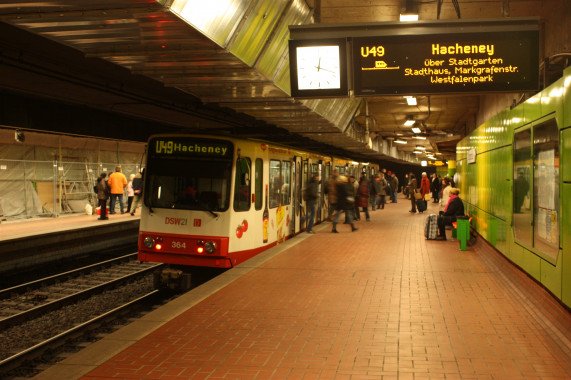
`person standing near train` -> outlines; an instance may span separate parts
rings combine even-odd
[[[133,187],[134,197],[130,210],[130,215],[133,216],[135,215],[135,212],[140,202],[143,192],[143,179],[142,172],[136,174],[132,185]]]
[[[315,218],[316,210],[316,205],[318,200],[319,182],[319,175],[316,173],[312,175],[312,176],[306,187],[306,202],[308,213],[308,223],[306,232],[309,233],[314,234],[313,227]]]
[[[392,203],[397,203],[399,181],[395,173],[393,172],[394,173],[389,172],[390,174],[389,182],[391,190],[391,194],[390,195],[392,199]]]
[[[342,175],[338,177],[337,190],[337,206],[338,210],[334,217],[333,224],[332,233],[338,233],[336,227],[340,214],[340,210],[344,210],[346,214],[346,218],[347,224],[350,224],[353,232],[357,230],[353,221],[354,203],[355,205],[353,185],[349,181],[347,177]]]
[[[328,216],[328,220],[332,220],[333,217],[336,212],[337,208],[338,197],[337,192],[337,181],[340,173],[336,170],[334,170],[331,177],[329,178],[326,189],[326,193],[328,197],[329,208],[328,210],[329,214]]]
[[[124,190],[127,185],[127,180],[125,176],[121,171],[121,165],[116,165],[116,171],[109,176],[108,184],[110,188],[111,196],[110,210],[109,214],[115,214],[115,204],[117,199],[119,200],[120,210],[121,214],[124,214],[124,209],[123,196]]]
[[[369,182],[364,174],[359,180],[358,195],[356,199],[356,208],[361,207],[363,212],[365,212],[366,217],[366,221],[370,221],[370,215],[368,210],[369,198]]]

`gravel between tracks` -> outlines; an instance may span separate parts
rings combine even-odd
[[[127,302],[144,295],[153,290],[152,276],[147,276],[136,281],[121,286],[77,303],[49,313],[16,326],[10,327],[0,332],[0,360],[4,359],[35,345],[49,338],[122,305]]]

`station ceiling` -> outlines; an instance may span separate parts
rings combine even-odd
[[[10,44],[4,36],[0,45],[10,46],[1,53],[3,62],[14,69],[0,84],[2,88],[137,117],[146,120],[160,120],[166,124],[201,131],[229,129],[216,118],[233,120],[230,133],[273,140],[306,148],[344,152],[363,159],[419,162],[411,150],[420,143],[430,150],[443,153],[442,158],[453,158],[455,144],[474,123],[479,109],[480,95],[419,95],[417,106],[409,106],[401,95],[360,98],[299,100],[289,97],[288,25],[348,22],[396,21],[403,7],[414,7],[423,19],[436,19],[437,5],[441,3],[440,18],[486,18],[534,16],[530,1],[500,0],[478,1],[444,1],[378,0],[365,2],[356,0],[210,0],[103,0],[11,1],[1,0],[0,5],[0,21],[44,40],[23,38]],[[423,134],[429,139],[401,146],[392,142],[397,137],[411,138],[412,133],[401,126],[407,116],[421,122]],[[62,53],[71,48],[82,57],[71,58]],[[54,79],[65,76],[65,85],[55,85]],[[188,114],[198,115],[199,119],[185,118]],[[42,79],[25,73],[43,74]],[[97,64],[94,60],[103,60],[107,64]],[[33,46],[25,46],[28,41],[33,41]]]

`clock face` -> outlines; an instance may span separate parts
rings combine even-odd
[[[341,88],[340,52],[340,46],[336,45],[332,46],[305,46],[296,48],[298,89],[300,90],[329,89],[337,89]]]

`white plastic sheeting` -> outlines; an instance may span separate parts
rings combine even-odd
[[[144,144],[140,143],[58,135],[24,131],[25,142],[16,142],[14,138],[15,129],[0,129],[0,218],[19,218],[75,212],[85,212],[85,205],[94,205],[97,201],[92,189],[96,179],[102,171],[112,173],[117,165],[121,165],[123,174],[128,178],[130,174],[134,174],[140,170],[143,164]]]

